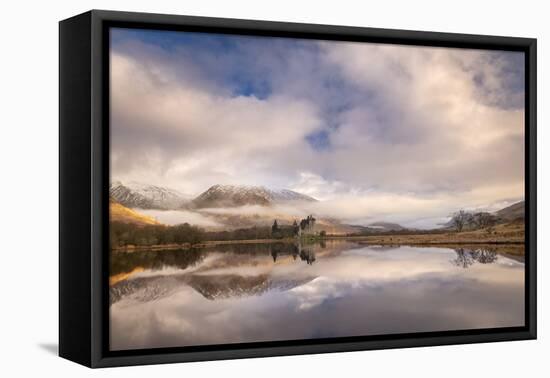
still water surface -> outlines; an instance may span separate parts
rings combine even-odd
[[[518,326],[524,325],[524,264],[522,258],[508,253],[511,247],[501,250],[494,248],[446,248],[395,246],[368,246],[353,241],[340,240],[308,245],[278,243],[225,245],[196,250],[114,253],[111,259],[110,296],[110,344],[112,350],[301,339]]]

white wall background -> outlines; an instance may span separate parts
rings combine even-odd
[[[3,3],[0,39],[1,55],[0,86],[2,95],[0,115],[0,197],[3,203],[0,213],[2,247],[0,253],[0,375],[6,377],[48,375],[71,376],[114,376],[203,377],[228,376],[268,378],[304,374],[321,377],[340,376],[367,376],[459,377],[474,376],[519,377],[525,375],[542,376],[550,371],[548,360],[550,329],[546,320],[549,300],[545,300],[549,282],[547,250],[550,246],[548,227],[549,199],[543,195],[549,188],[548,165],[550,152],[545,148],[550,141],[547,125],[548,113],[545,107],[549,102],[550,30],[545,1],[440,1],[408,0],[308,2],[295,0],[261,1],[231,0],[144,1],[140,0],[126,1],[85,0],[70,2],[11,1]],[[56,356],[57,340],[58,152],[58,21],[92,8],[332,24],[405,29],[535,37],[539,39],[538,76],[539,174],[539,341],[532,341],[332,354],[95,370],[86,369]]]

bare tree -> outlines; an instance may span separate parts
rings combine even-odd
[[[472,221],[476,228],[484,228],[491,227],[495,225],[497,220],[495,216],[487,212],[479,212],[472,215]]]
[[[471,218],[471,214],[470,214],[463,210],[459,210],[453,214],[451,222],[452,222],[452,224],[458,232],[462,231],[465,225],[466,225],[470,222]]]

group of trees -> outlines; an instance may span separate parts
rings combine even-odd
[[[156,225],[152,225],[138,226],[133,224],[118,222],[112,222],[110,225],[110,243],[112,248],[129,245],[143,246],[161,244],[170,244],[174,243],[179,244],[187,243],[194,244],[199,243],[204,240],[205,234],[202,229],[195,226],[190,225],[186,223],[174,226]]]
[[[490,213],[486,212],[479,212],[473,213],[467,212],[463,210],[459,210],[458,212],[454,213],[452,217],[451,222],[454,228],[459,232],[463,231],[465,229],[489,229],[494,226],[497,222],[498,218],[494,215]]]
[[[110,242],[112,248],[130,245],[142,246],[146,246],[168,244],[183,244],[188,243],[192,245],[205,241],[251,240],[258,239],[285,238],[293,236],[293,232],[290,226],[277,227],[274,235],[270,227],[255,227],[232,230],[207,232],[198,227],[186,223],[174,226],[158,225],[153,225],[139,226],[131,224],[119,222],[112,222],[110,226]]]
[[[206,240],[225,241],[230,240],[246,240],[267,239],[271,239],[271,228],[266,226],[259,226],[261,227],[240,228],[242,229],[219,231],[215,231],[205,232],[204,236]]]
[[[300,223],[300,229],[305,233],[313,233],[314,228],[316,220],[312,215],[308,215],[307,218],[301,220]]]
[[[188,243],[192,245],[206,241],[250,240],[261,239],[283,239],[292,238],[298,235],[302,226],[295,221],[293,225],[279,225],[276,220],[272,227],[262,226],[257,226],[233,230],[219,231],[211,231],[207,232],[198,227],[186,223],[174,226],[160,225],[148,225],[140,226],[128,223],[118,222],[111,222],[110,227],[110,240],[111,248],[121,247],[130,245],[141,246],[147,246],[167,244],[183,244]],[[319,236],[326,236],[326,232],[321,231]]]
[[[303,235],[314,235],[314,227],[316,220],[312,215],[308,215],[307,217],[303,219],[298,223],[297,220],[294,220],[293,224],[289,226],[282,226],[278,224],[277,220],[275,220],[271,228],[271,234],[272,238],[280,239],[283,238],[299,237]],[[319,236],[326,237],[326,231],[322,230],[324,231],[320,231]]]
[[[275,220],[271,228],[271,238],[278,239],[282,239],[295,237],[298,233],[297,224],[294,220],[294,224],[289,226],[281,225],[278,224],[277,220]]]

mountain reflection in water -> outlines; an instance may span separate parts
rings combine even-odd
[[[521,257],[501,253],[498,247],[448,248],[393,246],[367,246],[351,240],[329,240],[322,243],[311,244],[275,243],[229,244],[194,250],[115,253],[111,256],[110,315],[110,344],[112,350],[330,337],[517,326],[524,325],[524,265]]]

